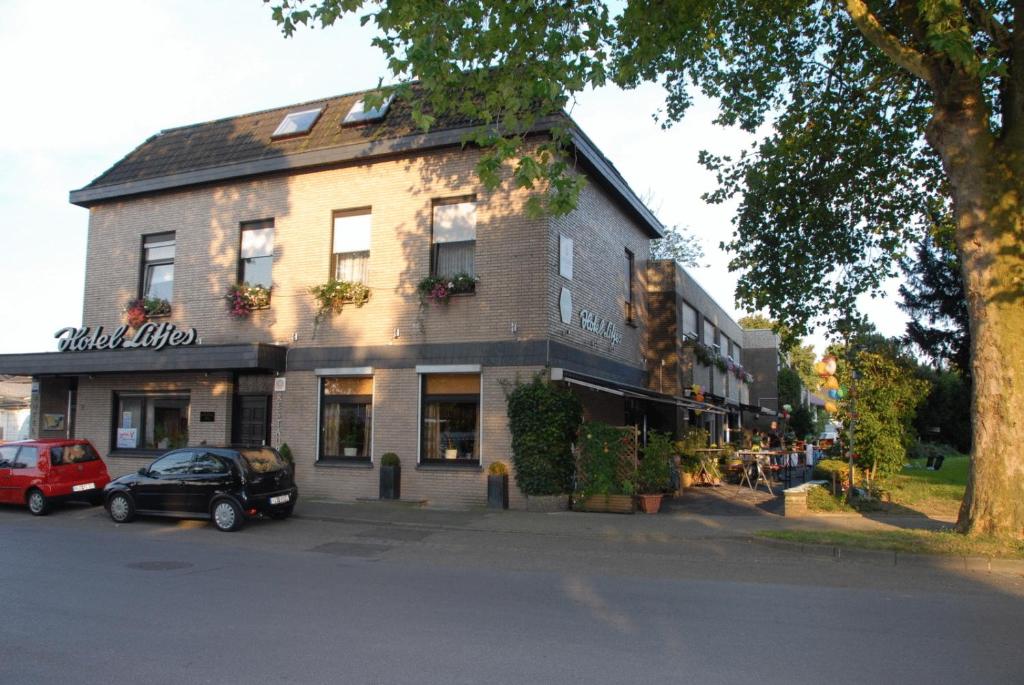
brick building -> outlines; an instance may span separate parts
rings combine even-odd
[[[649,241],[661,235],[661,225],[587,137],[567,117],[544,119],[535,132],[541,137],[556,120],[569,124],[579,171],[589,178],[576,210],[563,217],[532,218],[523,210],[528,194],[507,180],[493,192],[480,186],[473,171],[480,152],[461,144],[469,128],[464,121],[440,122],[426,135],[416,128],[402,99],[368,111],[358,93],[169,130],[150,138],[84,188],[71,192],[71,202],[90,211],[82,328],[61,331],[59,352],[0,356],[0,373],[29,373],[38,383],[32,434],[50,436],[39,416],[65,413],[64,433],[91,439],[116,473],[132,472],[169,447],[237,442],[291,446],[303,494],[341,499],[376,496],[379,458],[396,452],[403,462],[403,496],[444,505],[479,504],[486,500],[484,471],[490,462],[511,459],[504,393],[508,385],[543,372],[577,390],[591,419],[676,430],[679,412],[712,407],[689,398],[682,382],[654,378],[648,298],[661,295],[648,286],[670,268],[649,263]],[[369,300],[323,316],[310,289],[333,280],[368,288]],[[228,291],[240,282],[267,288],[270,302],[242,317],[232,316]],[[443,304],[424,301],[421,291],[429,278],[452,279],[459,273],[466,288]],[[713,316],[716,344],[729,346],[741,336],[719,307]],[[722,401],[745,402],[745,390],[717,376],[706,380],[709,395],[721,384]],[[124,308],[135,298],[147,298],[149,321],[128,328]],[[686,293],[685,272],[678,270],[677,291]]]

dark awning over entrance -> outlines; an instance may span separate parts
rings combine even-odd
[[[0,355],[0,374],[14,374],[35,376],[122,373],[177,372],[190,371],[243,370],[278,372],[285,369],[286,347],[259,343],[232,345],[199,345],[158,350],[146,349],[122,349],[80,352],[56,352]]]

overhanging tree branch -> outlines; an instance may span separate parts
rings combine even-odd
[[[1011,35],[1004,25],[997,19],[985,5],[983,0],[967,0],[967,10],[973,16],[975,25],[989,36],[1000,52],[1006,53],[1011,49],[1012,41]]]
[[[934,76],[933,69],[927,57],[918,51],[902,43],[899,39],[884,28],[864,0],[843,0],[847,12],[856,26],[869,42],[886,54],[895,64],[921,79],[931,84]]]

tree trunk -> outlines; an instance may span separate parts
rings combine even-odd
[[[1021,303],[1022,273],[1020,218],[1018,209],[1016,219],[1000,218],[1000,205],[1005,196],[991,195],[990,202],[993,212],[984,237],[976,237],[964,250],[964,274],[971,323],[973,388],[972,407],[973,444],[971,464],[966,495],[960,510],[959,525],[964,532],[1024,538],[1024,307]],[[1015,231],[1007,223],[1016,223]]]
[[[1024,162],[1018,149],[991,134],[978,83],[965,79],[958,84],[955,76],[939,96],[927,136],[932,147],[940,154],[952,191],[971,332],[971,365],[973,376],[972,414],[973,444],[966,494],[959,513],[958,528],[967,533],[1024,538],[1024,303]]]

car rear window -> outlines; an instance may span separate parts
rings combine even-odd
[[[257,473],[267,473],[281,470],[286,468],[286,464],[280,456],[275,450],[263,448],[251,448],[238,450],[243,457],[250,471]]]
[[[55,466],[60,465],[73,464],[92,461],[99,459],[99,456],[91,444],[72,444],[74,445],[56,446],[50,447],[50,456],[51,464]]]

